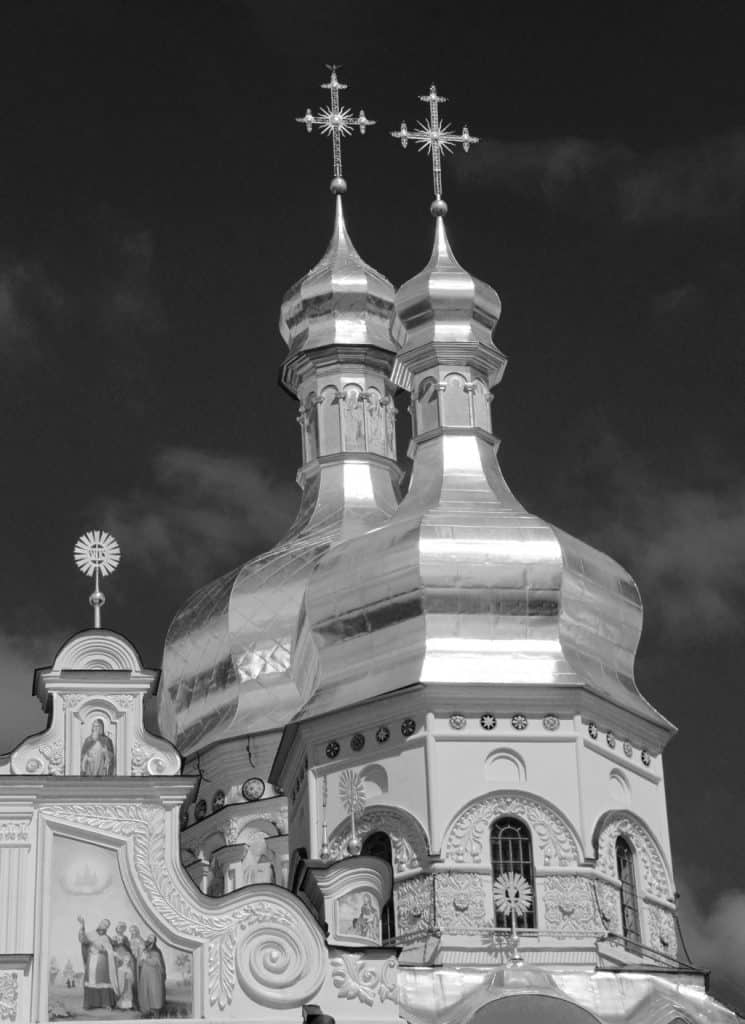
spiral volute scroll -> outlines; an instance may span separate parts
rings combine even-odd
[[[325,946],[319,933],[299,920],[291,927],[262,923],[248,929],[238,943],[236,954],[236,963],[239,982],[248,996],[261,1005],[281,1009],[299,1006],[310,1001],[322,985],[327,971],[327,956]]]

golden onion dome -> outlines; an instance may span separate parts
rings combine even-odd
[[[578,713],[617,715],[628,735],[641,735],[646,746],[660,748],[673,728],[639,693],[634,680],[634,661],[642,627],[642,606],[634,580],[615,561],[523,509],[505,482],[497,458],[498,442],[491,432],[490,385],[500,378],[507,361],[490,339],[500,311],[497,293],[462,270],[451,253],[442,219],[438,217],[433,255],[424,271],[402,286],[396,297],[395,335],[402,344],[393,375],[412,390],[413,464],[410,488],[395,513],[380,529],[334,547],[319,560],[307,589],[298,648],[298,675],[304,682],[303,719],[332,712],[420,683],[451,708],[461,699],[488,697],[488,708],[563,710]]]
[[[400,471],[396,464],[394,414],[389,376],[396,349],[388,330],[395,295],[392,285],[358,256],[345,227],[341,198],[337,196],[334,232],[323,259],[291,288],[283,299],[280,328],[290,350],[283,366],[283,382],[300,398],[300,419],[304,458],[298,478],[303,493],[298,517],[288,533],[275,547],[200,589],[174,617],[166,639],[158,716],[161,731],[186,755],[235,736],[280,730],[300,708],[301,690],[294,667],[294,639],[305,588],[319,558],[338,542],[380,526],[397,506]]]

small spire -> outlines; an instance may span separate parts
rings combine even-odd
[[[330,186],[332,193],[339,195],[346,192],[347,186],[342,174],[341,137],[351,135],[354,127],[359,127],[361,134],[365,134],[367,128],[377,122],[368,119],[362,108],[356,119],[349,108],[340,105],[339,96],[340,90],[348,88],[346,84],[339,81],[336,73],[338,65],[326,65],[330,72],[330,80],[320,87],[330,90],[331,107],[322,107],[318,115],[313,114],[310,108],[307,108],[305,115],[294,120],[305,125],[308,132],[312,132],[313,126],[319,126],[322,134],[332,136],[333,176]]]
[[[101,629],[101,609],[106,599],[100,588],[100,577],[105,577],[114,572],[120,562],[120,547],[116,540],[105,531],[95,530],[86,533],[79,538],[74,548],[74,557],[76,565],[83,574],[94,577],[95,588],[88,600],[94,611],[94,628]]]
[[[402,121],[400,130],[391,132],[392,136],[400,140],[403,148],[407,147],[409,141],[419,142],[419,151],[428,151],[432,161],[434,200],[430,208],[434,217],[444,217],[449,209],[442,196],[442,153],[451,153],[456,145],[461,144],[467,153],[471,145],[480,142],[479,138],[470,135],[466,124],[459,135],[451,131],[451,123],[441,123],[439,112],[439,104],[446,102],[448,98],[438,95],[436,87],[433,82],[427,95],[418,98],[429,105],[429,117],[423,122],[418,120],[418,129],[409,130],[405,121]]]

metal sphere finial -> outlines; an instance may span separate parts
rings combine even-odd
[[[335,176],[330,183],[330,191],[335,195],[341,195],[347,192],[347,184],[345,179],[340,176]]]
[[[94,611],[94,628],[101,628],[101,609],[106,599],[100,588],[100,578],[108,576],[116,570],[120,560],[120,547],[114,537],[102,530],[94,530],[86,533],[79,538],[74,547],[74,559],[77,566],[84,575],[93,576],[95,581],[95,588],[88,600]]]
[[[430,211],[433,217],[446,217],[448,210],[448,205],[442,198],[438,197],[430,204]]]

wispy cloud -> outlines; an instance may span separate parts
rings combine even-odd
[[[0,355],[18,360],[36,359],[39,355],[44,327],[58,311],[63,302],[62,291],[50,281],[45,271],[39,265],[29,265],[15,260],[0,261]]]
[[[37,667],[51,664],[56,653],[68,635],[65,629],[42,634],[28,635],[0,632],[0,703],[3,713],[0,717],[0,752],[6,752],[17,745],[25,736],[41,731],[46,727],[46,718],[37,699],[32,693],[33,675]]]
[[[646,605],[654,605],[656,625],[684,635],[685,628],[695,627],[696,635],[743,635],[742,609],[745,605],[745,484],[736,466],[730,464],[710,445],[688,453],[685,480],[671,479],[667,471],[629,448],[615,433],[584,422],[581,426],[583,439],[572,472],[561,480],[551,481],[550,489],[575,519],[574,529],[587,541],[612,555],[635,574]],[[582,509],[586,510],[586,521],[582,521]]]
[[[694,141],[690,145],[662,148],[643,154],[620,142],[599,142],[577,138],[513,142],[484,141],[465,159],[456,163],[457,173],[465,186],[504,189],[544,200],[551,205],[579,215],[608,215],[632,225],[660,222],[724,220],[745,209],[745,129]]]
[[[680,927],[689,955],[696,966],[711,970],[713,992],[742,1010],[745,1006],[745,890],[736,890],[721,892],[713,898],[708,906],[704,906],[685,879],[679,875],[679,887],[680,891],[679,912]]]
[[[276,479],[268,465],[254,459],[229,456],[187,448],[174,447],[163,450],[153,461],[150,484],[123,497],[111,497],[100,502],[98,512],[101,519],[126,547],[129,556],[153,574],[166,570],[193,584],[203,583],[216,573],[227,570],[237,558],[248,557],[277,540],[290,524],[299,503],[299,493],[294,484]]]

